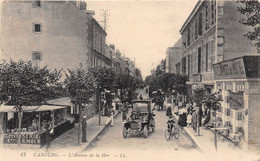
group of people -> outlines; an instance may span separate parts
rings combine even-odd
[[[166,113],[167,116],[169,116],[169,120],[173,119],[172,118],[172,113],[173,113],[179,116],[178,123],[179,126],[182,127],[192,127],[194,130],[195,131],[197,130],[197,126],[200,126],[206,124],[209,119],[209,111],[208,111],[204,109],[203,111],[202,107],[198,107],[196,104],[196,103],[191,102],[187,102],[183,103],[182,101],[174,101],[173,106],[167,108]]]

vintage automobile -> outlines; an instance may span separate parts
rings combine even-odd
[[[151,109],[151,100],[134,100],[132,101],[133,109],[129,118],[128,118],[126,123],[124,123],[123,130],[123,137],[126,138],[128,134],[135,134],[133,135],[143,134],[146,139],[148,136],[148,132],[150,129],[153,133],[155,129],[155,122],[154,118],[155,114],[154,115]]]

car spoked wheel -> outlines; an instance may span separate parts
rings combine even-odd
[[[174,135],[175,139],[178,139],[179,137],[179,130],[180,129],[176,128],[174,130]]]
[[[126,138],[128,133],[127,129],[125,128],[127,127],[123,127],[123,137]]]
[[[148,137],[148,129],[147,125],[145,125],[143,131],[145,139],[146,138]]]

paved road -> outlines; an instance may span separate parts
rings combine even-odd
[[[156,124],[156,128],[154,133],[150,132],[148,138],[143,138],[145,137],[141,135],[133,136],[135,135],[128,136],[125,140],[122,135],[123,124],[120,114],[116,120],[115,118],[114,126],[108,129],[100,136],[98,141],[95,142],[91,148],[86,151],[89,153],[106,153],[110,155],[110,157],[119,157],[120,159],[120,154],[126,155],[127,160],[136,159],[146,157],[153,157],[152,161],[153,160],[160,160],[164,157],[174,157],[175,154],[179,154],[184,157],[187,152],[192,153],[199,153],[189,138],[185,135],[184,131],[180,129],[181,133],[179,139],[175,141],[174,137],[171,141],[166,141],[164,134],[166,127],[167,118],[164,111],[155,111],[156,116],[155,117]]]

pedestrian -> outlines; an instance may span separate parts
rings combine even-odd
[[[46,130],[45,134],[46,148],[48,150],[50,146],[52,139],[52,135],[54,135],[54,130],[55,129],[51,128],[50,124],[47,123],[45,126]]]
[[[139,99],[142,100],[143,100],[143,98],[142,94],[140,94]]]
[[[192,126],[194,131],[197,132],[197,115],[195,109],[193,109],[192,116]]]
[[[185,108],[183,107],[180,108],[178,114],[179,112],[179,117],[178,124],[182,127],[188,126],[187,125],[187,113]]]
[[[88,142],[87,139],[87,119],[86,118],[88,117],[84,116],[82,120],[82,142],[85,143],[83,142]]]
[[[113,127],[113,107],[109,107],[111,108],[108,108],[108,118],[105,124],[107,125],[110,121],[111,123],[111,127]]]
[[[171,116],[172,115],[172,111],[171,106],[168,106],[166,110],[166,116]]]
[[[126,108],[128,108],[125,103],[122,108],[122,119],[124,122],[127,118],[126,114],[127,114],[128,109]]]
[[[190,127],[191,126],[192,118],[192,112],[189,112],[188,116],[187,117],[187,126]]]

